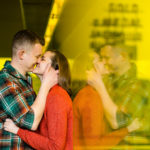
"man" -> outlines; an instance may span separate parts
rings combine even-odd
[[[32,149],[28,145],[23,142],[18,136],[10,133],[3,130],[3,123],[6,118],[12,118],[20,127],[25,128],[32,130],[36,130],[40,121],[42,117],[45,105],[47,95],[50,88],[57,83],[57,71],[53,70],[48,66],[43,78],[39,92],[37,96],[33,90],[31,84],[31,78],[27,72],[32,72],[36,64],[42,53],[42,47],[44,44],[44,40],[39,37],[38,35],[31,31],[27,30],[21,30],[15,34],[13,39],[12,46],[12,62],[6,61],[4,67],[0,73],[0,149],[10,150],[17,149]]]

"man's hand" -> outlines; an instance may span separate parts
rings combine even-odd
[[[17,134],[17,133],[19,129],[20,128],[16,126],[14,122],[10,119],[6,119],[4,123],[4,130],[12,133]]]

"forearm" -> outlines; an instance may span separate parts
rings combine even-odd
[[[32,130],[36,130],[39,124],[43,114],[45,106],[47,96],[50,89],[52,87],[56,84],[58,83],[58,69],[57,71],[52,68],[50,64],[48,64],[43,75],[42,76],[42,80],[40,89],[36,99],[35,100],[35,101],[31,107],[33,109],[35,116],[34,115],[34,120],[32,128]]]
[[[48,135],[46,136],[48,137],[39,134],[35,132],[27,130],[21,129],[19,129],[18,133],[17,133],[23,141],[24,141],[29,145],[33,147],[34,149],[41,150],[64,150],[65,144],[66,144],[67,126],[66,122],[67,118],[65,116],[65,118],[60,114],[56,114],[52,113],[53,119],[47,112],[48,117],[49,117],[46,123],[47,123],[47,126],[48,130],[46,131]],[[60,119],[59,117],[60,115]]]
[[[34,102],[31,106],[32,110],[33,108],[34,114],[34,120],[31,130],[36,130],[40,122],[43,115],[44,110],[47,96],[49,91],[49,89],[45,84],[41,84],[41,86],[38,94]]]
[[[116,116],[118,108],[117,106],[113,101],[109,95],[105,86],[102,80],[98,82],[100,83],[96,85],[98,86],[95,87],[101,98],[103,107],[104,109],[105,115],[110,124],[111,124],[112,128],[117,129],[115,128],[119,128],[118,127]]]
[[[63,149],[59,147],[55,141],[51,140],[47,137],[45,137],[41,135],[31,131],[27,130],[19,129],[18,133],[17,133],[22,140],[35,149],[40,150],[40,149],[45,150],[53,150],[51,149],[57,150],[61,150]]]

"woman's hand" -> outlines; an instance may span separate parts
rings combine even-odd
[[[93,62],[94,68],[99,75],[102,76],[109,73],[108,69],[106,68],[105,64],[101,59],[100,61],[99,55],[95,53],[94,55],[94,59]]]
[[[100,89],[98,88],[102,85],[100,84],[103,84],[103,81],[101,76],[95,69],[91,69],[91,70],[86,71],[87,75],[87,83],[96,89]]]
[[[103,81],[102,79],[103,75],[108,74],[108,70],[106,68],[104,64],[104,62],[100,61],[99,55],[95,53],[94,54],[93,67],[92,69],[87,71],[86,74],[87,72],[87,80],[88,84],[92,86],[97,89],[98,87],[99,89],[99,85],[100,87],[102,83],[103,85]]]
[[[137,118],[133,120],[131,124],[127,126],[128,132],[132,132],[137,130],[141,127],[142,123],[140,122],[138,118]]]
[[[4,123],[4,130],[12,133],[17,134],[17,133],[19,129],[19,127],[15,125],[15,123],[10,119],[6,119]]]
[[[50,89],[52,87],[56,84],[58,84],[58,78],[59,70],[56,70],[52,68],[50,64],[48,64],[43,75],[42,82],[42,83],[46,84],[44,85],[46,86]]]

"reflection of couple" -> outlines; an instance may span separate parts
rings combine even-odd
[[[74,70],[73,74],[76,78],[75,74],[81,75],[81,80],[86,80],[85,87],[80,90],[73,101],[74,119],[74,142],[75,146],[91,146],[95,145],[104,146],[113,146],[119,143],[125,136],[134,131],[138,129],[141,125],[137,117],[139,116],[134,116],[134,112],[128,112],[128,108],[132,107],[132,110],[136,111],[140,103],[137,99],[137,97],[130,97],[127,95],[131,94],[138,95],[138,83],[130,77],[136,74],[132,75],[133,69],[132,65],[129,61],[128,55],[126,53],[123,49],[111,46],[106,46],[101,49],[100,53],[100,57],[96,54],[84,55],[85,58],[89,60],[89,61],[84,64],[84,58],[78,58],[77,62],[74,65]],[[79,59],[82,60],[82,64],[80,68],[78,67]],[[115,131],[111,132],[108,127],[108,123]],[[89,71],[89,66],[94,68]],[[90,59],[92,64],[89,63]],[[125,95],[121,95],[122,92]],[[121,103],[118,103],[119,99]],[[108,84],[110,86],[105,86]],[[126,95],[128,98],[125,98]],[[78,75],[78,79],[80,78]],[[142,101],[142,99],[139,100]]]
[[[0,73],[0,139],[0,149],[32,149],[31,146],[35,149],[55,149],[59,150],[63,149],[68,150],[73,150],[73,141],[72,137],[73,127],[72,123],[73,119],[72,108],[72,103],[68,93],[70,94],[70,73],[69,66],[67,60],[64,55],[57,51],[47,51],[41,58],[42,50],[43,40],[33,32],[27,30],[23,30],[16,33],[13,40],[12,49],[13,56],[11,62],[6,62],[4,67]],[[32,71],[38,75],[41,80],[41,86],[38,95],[36,96],[32,88],[31,83],[31,79],[26,72]],[[37,67],[33,69],[36,63]],[[34,132],[32,131],[37,130]]]

